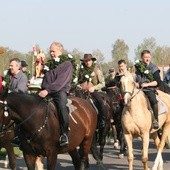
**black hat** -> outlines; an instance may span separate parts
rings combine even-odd
[[[29,65],[24,61],[22,59],[21,64],[22,67],[27,67]]]
[[[84,58],[83,59],[79,59],[84,62],[90,60],[96,61],[96,58],[93,57],[92,54],[84,54]]]

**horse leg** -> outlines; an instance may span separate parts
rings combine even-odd
[[[7,152],[9,161],[9,165],[12,170],[15,170],[16,168],[16,163],[14,151],[13,146],[9,143],[7,147],[5,147],[5,148]]]
[[[170,128],[170,124],[168,123],[166,124],[165,124],[163,128],[163,132],[161,140],[158,146],[158,150],[156,158],[154,162],[154,164],[152,168],[154,170],[158,169],[161,170],[163,169],[163,163],[162,152],[164,148],[166,139],[168,135]]]
[[[86,136],[83,141],[81,145],[81,154],[82,152],[81,157],[81,163],[80,170],[85,170],[87,168],[86,164],[88,160],[88,154],[90,150],[91,144],[93,139],[91,137],[87,136]]]
[[[25,162],[28,168],[28,170],[35,170],[35,166],[36,156],[35,156],[28,154],[27,154],[23,152],[23,157],[24,155]]]
[[[55,170],[56,168],[57,157],[57,153],[55,148],[54,147],[48,155],[47,153],[47,170]]]
[[[124,134],[125,139],[127,144],[128,150],[128,158],[129,166],[129,170],[133,170],[133,158],[134,160],[133,150],[132,141],[133,143],[132,139],[133,140],[132,134]]]
[[[97,162],[98,165],[103,164],[102,159],[97,147],[97,141],[96,134],[94,134],[93,137],[91,148],[91,152],[94,158]]]
[[[73,164],[75,168],[75,170],[79,170],[80,166],[80,161],[81,163],[80,158],[80,156],[76,148],[72,151],[70,152],[69,153],[70,157],[71,156]]]
[[[34,169],[39,170],[43,170],[43,165],[42,160],[43,162],[43,156],[37,156],[36,159],[35,164],[36,168]]]
[[[158,150],[158,147],[160,143],[160,137],[159,139],[158,134],[159,133],[155,132],[151,134],[151,138],[153,139],[155,144]]]
[[[142,135],[144,136],[142,136],[143,144],[142,157],[142,161],[144,168],[144,170],[148,170],[148,155],[149,141],[149,134],[150,136],[149,132]]]

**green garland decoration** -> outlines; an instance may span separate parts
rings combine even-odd
[[[50,70],[53,69],[55,69],[57,66],[66,61],[70,61],[72,63],[73,69],[73,75],[72,82],[72,86],[75,86],[77,83],[77,66],[75,57],[70,54],[63,54],[59,56],[60,57],[55,60],[53,59],[47,61],[47,63],[45,63],[42,71],[44,74]]]
[[[91,82],[92,80],[92,74],[94,71],[95,66],[96,68],[96,64],[94,61],[91,67],[86,67],[84,63],[83,62],[80,66],[79,73],[78,85],[79,84],[83,83],[87,81],[87,82]]]
[[[147,76],[145,77],[150,80],[150,82],[154,81],[154,78],[150,70],[148,70],[146,66],[147,66],[145,63],[139,60],[138,60],[134,63],[136,63],[135,66],[135,67],[139,72],[140,70],[140,72],[143,76]]]

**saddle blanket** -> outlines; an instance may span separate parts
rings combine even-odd
[[[158,115],[160,115],[168,111],[167,110],[165,103],[157,96],[159,95],[156,95],[157,101],[158,99],[159,110]]]

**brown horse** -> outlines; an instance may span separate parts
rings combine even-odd
[[[137,89],[135,86],[134,78],[132,74],[129,73],[122,76],[121,80],[121,88],[124,95],[124,99],[125,105],[122,115],[122,124],[125,138],[127,143],[128,149],[128,153],[129,169],[132,170],[133,168],[133,148],[132,143],[133,137],[139,136],[142,138],[143,144],[142,159],[143,165],[145,170],[148,170],[148,155],[149,139],[150,133],[151,133],[158,150],[156,158],[152,169],[155,170],[157,169],[162,170],[163,168],[163,164],[162,153],[168,133],[170,132],[170,95],[158,90],[158,97],[162,100],[165,105],[167,111],[163,114],[159,115],[159,125],[160,129],[162,127],[163,134],[162,135],[161,142],[159,139],[156,130],[152,130],[152,113],[149,105],[148,100],[141,89]],[[159,109],[160,111],[160,107],[159,105]]]
[[[98,134],[96,130],[96,134],[94,135],[92,144],[91,149],[92,154],[94,158],[97,162],[98,165],[103,164],[103,155],[104,147],[106,143],[106,138],[108,134],[110,127],[111,112],[112,112],[109,99],[107,95],[105,93],[101,92],[99,92],[102,97],[105,111],[105,120],[106,124],[103,130],[103,138],[102,142],[99,142],[100,147],[98,152],[97,144],[99,133]],[[73,90],[75,91],[74,92],[77,97],[83,98],[87,100],[90,104],[91,105],[95,108],[96,112],[96,116],[97,115],[98,109],[98,103],[92,98],[91,94],[87,91],[82,89],[77,88]],[[97,126],[96,128],[98,128]]]
[[[8,119],[14,120],[19,137],[21,141],[21,148],[23,151],[24,158],[28,168],[28,170],[35,170],[35,165],[36,157],[40,155],[47,157],[47,170],[55,170],[57,158],[58,153],[59,154],[68,152],[72,158],[72,160],[76,170],[84,170],[86,165],[85,164],[91,146],[93,135],[95,131],[97,122],[97,117],[94,109],[86,100],[75,97],[71,97],[72,103],[72,107],[74,110],[70,115],[70,121],[69,125],[70,129],[68,136],[69,136],[69,147],[59,147],[60,127],[59,122],[54,113],[56,110],[53,103],[44,100],[36,95],[32,95],[16,93],[9,93],[6,97],[0,96],[0,102],[1,100],[0,109],[0,127],[4,127],[4,108],[8,106]],[[81,145],[81,156],[79,156],[76,147]]]

